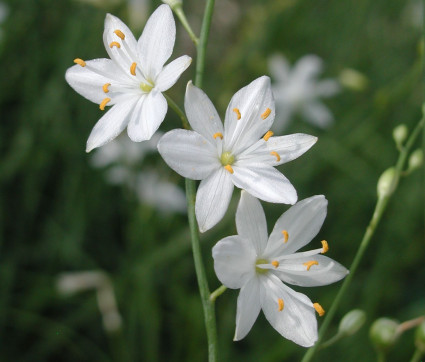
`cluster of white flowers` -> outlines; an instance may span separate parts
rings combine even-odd
[[[225,215],[235,186],[243,190],[236,215],[237,235],[221,239],[213,249],[214,267],[219,280],[227,287],[241,290],[238,298],[235,341],[246,336],[262,308],[270,324],[283,336],[302,346],[312,346],[317,339],[316,310],[320,316],[325,312],[318,303],[312,303],[309,298],[289,288],[285,283],[301,286],[315,286],[328,284],[340,280],[348,273],[344,267],[323,255],[328,249],[328,244],[323,239],[321,248],[298,253],[319,231],[326,215],[327,202],[324,196],[314,196],[297,203],[296,189],[275,167],[298,158],[315,144],[318,138],[304,134],[294,134],[275,137],[271,130],[275,116],[275,106],[270,78],[263,76],[253,81],[235,94],[229,103],[223,124],[214,106],[206,94],[190,82],[187,87],[184,104],[186,114],[192,130],[177,129],[165,133],[158,142],[158,151],[169,166],[183,177],[201,181],[197,192],[195,210],[200,231],[204,232],[217,224]],[[66,79],[75,90],[93,102],[99,103],[101,111],[109,104],[113,108],[97,122],[87,142],[87,151],[104,145],[113,139],[127,126],[130,140],[138,142],[150,139],[163,121],[167,110],[167,103],[162,93],[173,85],[192,60],[187,56],[183,56],[164,67],[173,50],[176,29],[169,5],[161,5],[150,18],[138,42],[123,22],[108,13],[105,22],[104,43],[110,58],[87,61],[77,58],[74,66],[67,71]],[[269,202],[295,205],[279,218],[269,238],[264,212],[258,199]],[[301,87],[317,74],[317,58],[308,57],[301,61],[290,83],[292,88]],[[320,95],[331,94],[337,90],[334,82],[322,81],[308,96],[310,113],[320,108],[315,98]],[[299,91],[278,92],[281,102],[300,103]],[[150,191],[145,191],[145,197],[160,187],[151,175]],[[288,72],[280,70],[281,81],[288,78]],[[147,178],[141,178],[140,183],[147,182]],[[322,116],[321,126],[327,122]],[[308,73],[298,68],[309,68]],[[128,157],[133,157],[130,150]]]

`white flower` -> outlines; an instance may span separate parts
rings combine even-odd
[[[67,70],[66,79],[71,86],[79,93],[91,101],[100,104],[100,109],[104,110],[105,106],[112,106],[111,110],[104,115],[97,123],[93,129],[87,142],[87,152],[112,140],[127,127],[128,134],[131,140],[138,142],[150,139],[163,121],[168,108],[166,100],[162,93],[174,85],[182,73],[191,64],[191,58],[187,56],[179,57],[164,67],[164,63],[169,59],[173,50],[176,30],[171,10],[168,5],[161,5],[152,15],[149,19],[140,38],[137,42],[132,33],[124,23],[113,15],[107,14],[105,21],[105,28],[103,36],[105,47],[111,59],[97,59],[86,61],[78,58],[73,61],[77,64]]]
[[[279,132],[286,128],[290,120],[296,112],[299,112],[304,119],[312,124],[321,128],[326,128],[333,122],[333,118],[332,114],[329,110],[320,100],[321,97],[326,98],[331,97],[340,91],[340,87],[337,81],[329,79],[318,81],[317,78],[322,71],[323,63],[321,59],[314,55],[307,55],[301,58],[291,70],[287,60],[281,54],[270,57],[269,66],[271,77],[274,82],[272,86],[274,96],[277,104],[279,117],[274,124],[274,129]]]
[[[322,248],[304,252],[296,251],[308,244],[318,233],[326,216],[327,201],[322,195],[314,196],[299,202],[283,214],[277,221],[269,238],[264,212],[259,201],[243,190],[236,214],[236,223],[238,235],[227,237],[219,241],[212,250],[215,271],[220,281],[229,288],[240,289],[237,305],[236,330],[234,340],[239,340],[245,337],[250,330],[261,309],[272,326],[284,337],[302,346],[308,347],[313,345],[317,339],[317,325],[315,310],[321,315],[325,312],[318,303],[312,303],[308,297],[289,288],[285,283],[308,287],[325,285],[338,281],[347,275],[348,271],[342,265],[323,255],[328,249],[327,241],[322,241]]]
[[[268,77],[262,76],[237,92],[233,97],[226,111],[224,127],[212,103],[203,91],[189,83],[186,91],[185,102],[186,114],[193,131],[179,129],[168,132],[159,141],[158,150],[168,165],[183,177],[201,181],[196,198],[196,215],[201,233],[208,230],[222,219],[230,202],[234,186],[244,189],[256,197],[269,202],[293,204],[297,201],[297,193],[289,180],[273,167],[295,159],[305,152],[316,142],[317,138],[309,135],[295,134],[272,138],[273,133],[269,130],[275,117],[275,108]]]

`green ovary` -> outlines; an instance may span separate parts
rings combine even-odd
[[[257,267],[255,267],[257,273],[261,274],[265,274],[268,273],[269,270],[268,269],[264,269]],[[263,264],[268,264],[268,260],[264,259],[257,259],[256,264],[256,265]]]
[[[220,159],[222,165],[224,166],[228,165],[232,165],[234,163],[235,159],[235,157],[229,152],[223,152]]]
[[[144,83],[140,83],[140,89],[145,92],[150,92],[154,86],[150,84]]]

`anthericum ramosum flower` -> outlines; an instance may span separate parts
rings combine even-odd
[[[182,73],[191,64],[191,58],[185,55],[178,58],[164,67],[165,63],[171,55],[174,47],[176,29],[171,10],[168,5],[161,5],[149,18],[141,36],[137,42],[127,26],[115,16],[107,14],[105,21],[105,27],[103,38],[105,47],[111,59],[97,59],[86,61],[78,58],[73,61],[77,64],[67,70],[66,79],[71,86],[79,93],[91,101],[100,104],[99,109],[104,110],[106,106],[113,106],[96,124],[88,138],[86,151],[88,152],[107,143],[113,139],[127,127],[128,134],[131,140],[138,142],[150,139],[163,121],[168,108],[166,98],[161,94],[174,85]]]
[[[243,191],[242,192],[236,215],[236,223],[238,235],[227,237],[219,241],[212,250],[215,271],[219,280],[228,288],[240,289],[237,305],[236,328],[234,340],[240,340],[247,335],[262,309],[269,323],[284,337],[304,347],[312,346],[317,339],[317,325],[315,310],[320,316],[325,313],[319,303],[312,303],[308,297],[288,287],[286,283],[307,287],[327,285],[345,277],[348,272],[346,268],[328,257],[321,255],[328,251],[328,243],[323,239],[321,247],[312,251],[296,252],[301,248],[308,244],[318,233],[326,216],[327,208],[327,201],[323,195],[310,197],[295,204],[278,219],[269,238],[265,215],[259,200]]]
[[[159,140],[158,147],[160,153],[168,165],[182,176],[196,180],[202,180],[197,192],[195,209],[200,231],[204,232],[219,222],[224,215],[230,202],[234,186],[244,189],[254,196],[268,202],[294,204],[297,200],[297,193],[287,178],[277,171],[274,167],[295,159],[304,153],[317,141],[316,137],[303,134],[295,134],[273,138],[273,132],[269,131],[275,117],[275,107],[268,76],[264,76],[255,80],[234,95],[226,111],[224,127],[213,105],[205,93],[190,82],[187,87],[185,99],[185,111],[193,131],[179,129],[168,132]]]

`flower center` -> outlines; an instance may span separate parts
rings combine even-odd
[[[263,269],[256,266],[255,268],[257,273],[260,274],[264,274],[268,273],[268,269]],[[262,264],[268,264],[268,260],[264,259],[257,259],[255,264],[257,265]]]
[[[223,152],[220,159],[222,165],[224,166],[228,165],[232,165],[234,162],[235,161],[235,157],[230,153],[232,152]]]
[[[140,83],[140,88],[143,92],[147,92],[146,93],[151,91],[152,90],[154,86],[152,84],[148,83],[142,83],[144,82]]]

